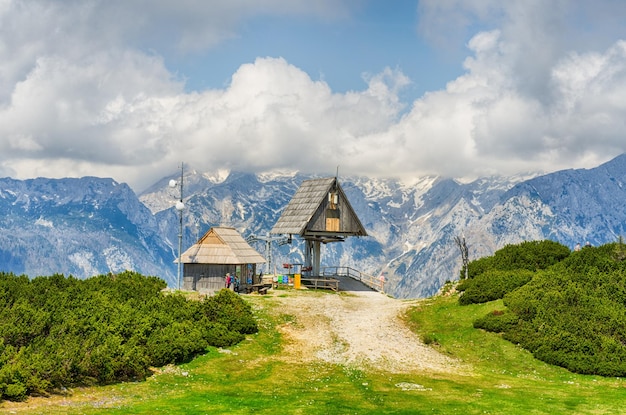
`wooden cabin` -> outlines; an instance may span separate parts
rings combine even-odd
[[[310,269],[311,275],[319,275],[320,263],[320,244],[335,242],[343,242],[347,236],[368,236],[364,228],[349,202],[336,177],[305,180],[298,189],[270,233],[277,234],[297,235],[305,240],[305,268]]]
[[[215,292],[225,287],[225,277],[227,273],[238,276],[242,287],[260,282],[256,270],[256,266],[267,261],[246,242],[244,238],[232,227],[213,227],[192,246],[180,256],[183,263],[183,289],[202,292]]]

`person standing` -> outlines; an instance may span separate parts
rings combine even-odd
[[[225,279],[225,287],[229,289],[230,289],[232,283],[232,279],[230,273],[227,273]]]

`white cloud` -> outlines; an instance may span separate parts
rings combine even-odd
[[[365,134],[372,131],[385,131],[397,116],[400,107],[395,96],[377,76],[370,81],[370,88],[365,91],[334,95],[325,82],[311,80],[307,74],[282,59],[263,58],[242,66],[234,75],[230,86],[223,91],[211,91],[198,96],[196,116],[191,118],[197,122],[185,135],[184,147],[193,146],[193,152],[189,152],[192,164],[227,165],[234,169],[266,170],[270,168],[295,167],[310,171],[334,171],[336,165],[341,163],[345,153],[357,151],[355,144]]]
[[[411,81],[398,69],[385,69],[379,74],[364,74],[365,89],[338,94],[283,58],[261,58],[241,65],[225,88],[187,93],[182,82],[169,71],[163,54],[146,50],[171,34],[171,48],[206,48],[235,33],[239,22],[257,14],[307,14],[330,19],[344,16],[347,9],[332,2],[269,1],[262,8],[253,0],[229,2],[149,2],[136,2],[123,6],[117,2],[39,2],[3,1],[0,11],[0,172],[20,177],[98,175],[126,181],[139,190],[175,170],[180,161],[208,171],[227,169],[255,171],[281,169],[333,174],[338,165],[344,174],[414,177],[426,173],[460,176],[591,166],[626,150],[623,132],[626,109],[626,42],[616,39],[602,48],[589,40],[582,51],[566,36],[573,32],[567,17],[581,12],[579,8],[572,11],[568,3],[476,1],[420,2],[421,17],[433,19],[420,28],[433,37],[449,22],[460,22],[465,31],[486,26],[465,41],[464,75],[450,81],[444,90],[429,92],[408,106],[399,100],[399,94]]]
[[[626,99],[623,93],[625,57],[615,52],[622,49],[620,41],[604,54],[594,54],[580,58],[576,63],[565,61],[565,73],[575,73],[578,65],[586,66],[587,60],[596,61],[599,55],[612,63],[587,80],[592,86],[585,88],[570,85],[569,80],[555,80],[547,84],[558,98],[563,90],[567,96],[574,90],[578,104],[572,105],[571,100],[557,99],[546,105],[541,99],[531,97],[514,87],[497,54],[471,68],[468,74],[449,84],[446,90],[429,93],[415,103],[411,112],[389,131],[403,145],[393,159],[393,170],[404,175],[430,171],[455,176],[472,176],[496,173],[509,174],[530,169],[549,170],[572,167],[592,166],[626,150],[623,132]],[[555,70],[560,73],[559,65]]]
[[[93,56],[84,61],[69,61],[60,57],[43,57],[38,59],[36,65],[23,81],[16,83],[11,98],[11,103],[0,111],[0,135],[7,138],[0,142],[3,158],[26,156],[45,158],[66,157],[105,162],[127,164],[144,157],[134,154],[134,147],[142,146],[149,156],[157,149],[152,144],[160,139],[159,132],[153,129],[154,117],[163,117],[167,98],[179,92],[183,87],[171,81],[160,60],[136,53],[110,53]]]

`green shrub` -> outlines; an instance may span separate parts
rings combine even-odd
[[[461,292],[466,290],[469,286],[471,286],[473,279],[468,279],[460,279],[456,286],[456,290]]]
[[[515,244],[507,245],[501,249],[495,252],[493,256],[485,257],[472,261],[468,265],[468,278],[474,278],[479,275],[488,271],[495,270],[499,270],[503,271],[508,270],[524,269],[530,271],[535,271],[547,268],[563,260],[569,256],[570,252],[569,248],[557,242],[546,240],[541,241],[526,241],[519,244]]]
[[[529,282],[505,295],[502,301],[508,310],[500,316],[488,315],[474,322],[476,327],[503,333],[504,338],[523,347],[545,362],[563,367],[573,372],[606,376],[626,376],[626,263],[615,257],[615,244],[608,244],[597,248],[593,247],[574,252],[562,261],[535,275]]]
[[[473,325],[474,327],[497,333],[507,332],[514,329],[518,324],[520,320],[519,316],[511,312],[496,310],[475,321]]]
[[[213,346],[218,347],[225,347],[233,345],[238,343],[244,339],[244,335],[242,333],[230,330],[224,325],[218,322],[208,323],[208,329],[205,333],[205,339],[207,343]]]
[[[228,328],[228,330],[244,334],[252,334],[258,332],[258,327],[252,313],[250,305],[243,300],[239,295],[230,290],[222,289],[215,295],[206,299],[202,304],[201,309],[202,315],[206,317],[210,322],[217,322]]]
[[[37,308],[30,304],[27,298],[18,298],[12,305],[12,307],[5,307],[0,313],[0,320],[4,323],[0,325],[0,336],[6,344],[10,344],[16,347],[28,345],[33,339],[47,331],[49,326],[50,314],[44,310]]]
[[[44,395],[62,387],[111,383],[123,380],[142,380],[150,374],[150,367],[189,361],[195,356],[206,351],[207,346],[230,346],[244,339],[244,335],[258,330],[250,307],[242,298],[228,289],[204,301],[189,300],[181,294],[163,294],[165,284],[162,280],[127,271],[120,274],[101,275],[85,280],[57,275],[30,280],[26,277],[0,273],[0,399],[19,400],[33,394]]]
[[[469,262],[468,267],[468,277],[466,280],[472,279],[481,274],[489,270],[495,269],[495,263],[493,255],[488,257],[483,257]],[[461,269],[463,278],[465,270]]]
[[[196,327],[193,321],[182,321],[175,322],[152,334],[147,342],[147,349],[152,363],[156,366],[162,366],[173,363],[187,362],[197,354],[204,352],[207,346],[207,342],[204,339],[201,327]]]
[[[507,271],[489,270],[479,275],[472,279],[464,280],[461,289],[465,292],[459,298],[459,303],[462,305],[477,303],[482,303],[503,298],[504,295],[522,286],[530,281],[535,273],[525,270],[517,270]]]
[[[12,383],[5,386],[3,393],[8,400],[17,401],[22,401],[26,400],[27,396],[27,390],[25,386],[19,382],[15,382],[17,383]]]

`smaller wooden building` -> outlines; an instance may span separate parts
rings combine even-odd
[[[256,272],[256,265],[266,262],[264,258],[246,242],[244,238],[232,227],[213,227],[192,246],[180,256],[183,263],[183,289],[204,292],[214,292],[225,287],[225,275],[229,273],[234,276],[238,276],[242,286],[258,283],[259,278]]]

